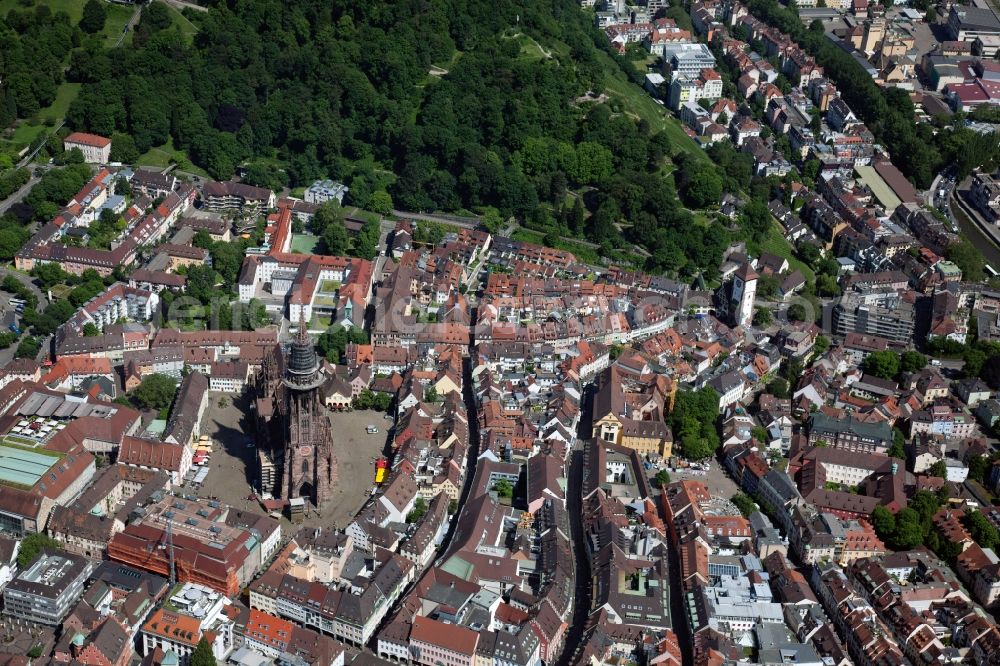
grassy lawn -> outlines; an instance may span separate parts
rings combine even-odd
[[[602,258],[597,250],[581,245],[560,239],[555,245],[556,249],[562,249],[573,253],[582,262],[593,264],[600,264]],[[544,240],[545,234],[533,230],[522,228],[518,228],[513,234],[513,239],[524,242],[545,246],[547,245]]]
[[[133,8],[106,2],[105,6],[107,19],[102,33],[106,39],[107,45],[113,45],[120,35],[133,13]],[[81,18],[85,0],[35,0],[30,3],[32,7],[42,5],[48,6],[55,13],[61,11],[68,14],[73,25],[77,24]],[[0,0],[0,16],[4,16],[12,9],[25,9],[19,0]],[[187,21],[182,16],[180,20]],[[179,22],[175,18],[175,23]]]
[[[611,97],[616,98],[633,114],[646,121],[654,132],[666,131],[676,152],[685,152],[697,159],[709,161],[708,155],[685,133],[679,120],[675,118],[663,107],[656,103],[650,95],[639,86],[631,82],[610,56],[603,52],[598,52],[598,58],[605,70],[605,93]]]
[[[81,88],[82,84],[78,83],[63,83],[58,87],[56,98],[52,104],[48,107],[39,112],[39,116],[42,120],[49,119],[56,122],[64,118],[69,106],[76,98]]]
[[[52,294],[55,299],[60,299],[68,296],[72,289],[69,285],[59,284],[53,286],[50,290]]]
[[[321,282],[319,291],[325,293],[335,293],[340,289],[341,283],[337,281],[333,280],[325,280]]]
[[[699,226],[707,228],[711,226],[713,222],[712,219],[707,212],[703,211],[692,211],[693,219],[694,223]]]
[[[758,243],[750,245],[756,245],[755,249],[758,254],[766,252],[785,258],[789,263],[791,270],[799,269],[805,277],[807,281],[814,281],[815,277],[814,272],[803,262],[795,256],[793,247],[783,236],[776,222],[771,227],[767,236]]]
[[[198,28],[175,7],[171,5],[166,5],[170,11],[172,22],[172,26],[180,31],[184,35],[188,42],[192,40],[194,35],[198,32]]]
[[[167,142],[161,146],[152,148],[137,159],[137,166],[165,168],[175,162],[181,170],[207,178],[210,177],[207,172],[192,164],[184,152],[174,148],[171,137]]]
[[[292,234],[291,251],[306,254],[315,254],[316,248],[320,241],[319,237],[309,234]]]
[[[40,133],[46,129],[43,125],[37,124],[30,124],[26,120],[17,126],[9,139],[10,143],[17,147],[21,147],[26,146],[36,139]]]
[[[45,124],[46,120],[54,126],[64,117],[69,106],[79,93],[81,83],[62,83],[57,90],[56,98],[50,106],[41,110],[32,120],[24,120],[16,127],[11,136],[7,141],[18,148],[29,145],[42,133],[50,129]]]
[[[544,50],[542,46],[535,40],[525,35],[518,35],[516,38],[521,47],[521,55],[518,59],[529,60],[537,60],[551,57],[551,52]]]
[[[321,315],[314,315],[310,321],[307,328],[311,331],[324,331],[330,328],[334,322],[333,317]]]
[[[105,5],[107,17],[103,31],[108,46],[113,46],[118,39],[133,14],[133,8],[121,5],[109,3]],[[128,34],[122,44],[127,44],[132,37]]]
[[[78,23],[81,17],[85,0],[35,0],[31,3],[31,7],[42,5],[48,6],[54,12],[63,11],[68,14],[72,23],[74,24]],[[25,9],[19,0],[0,0],[0,15],[5,15],[11,9]]]

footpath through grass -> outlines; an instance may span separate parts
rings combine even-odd
[[[171,136],[165,144],[152,148],[138,158],[136,164],[140,166],[164,168],[173,164],[177,164],[180,170],[203,177],[208,178],[209,174],[191,162],[184,151],[174,148]]]
[[[613,99],[617,98],[626,111],[647,122],[654,132],[665,131],[671,139],[671,144],[676,152],[683,152],[699,160],[710,161],[704,150],[685,133],[679,120],[670,114],[666,108],[660,105],[640,86],[632,82],[608,54],[598,51],[598,58],[605,72],[605,92]]]

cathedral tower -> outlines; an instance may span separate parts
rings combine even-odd
[[[324,379],[314,347],[308,336],[306,322],[300,321],[299,330],[288,355],[283,380],[287,403],[285,427],[285,444],[282,469],[281,492],[282,499],[305,498],[318,506],[331,497],[335,475],[335,461],[332,451],[332,433],[320,392]]]

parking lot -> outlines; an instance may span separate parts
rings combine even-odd
[[[386,445],[387,429],[391,424],[380,412],[356,411],[331,415],[334,453],[339,463],[333,499],[317,509],[310,508],[304,525],[342,528],[357,512],[369,497],[373,484],[375,461]],[[247,508],[263,511],[260,505],[248,498],[257,482],[257,448],[247,449],[247,442],[254,434],[253,424],[246,414],[247,399],[243,396],[234,396],[212,393],[201,426],[201,434],[212,438],[214,448],[208,464],[210,470],[201,488],[185,485],[185,491],[216,498],[238,508]],[[379,433],[370,435],[366,432],[367,425],[377,426]],[[283,528],[294,530],[290,523],[282,518]]]
[[[709,462],[710,469],[706,472],[703,467],[701,470],[686,469],[668,470],[672,481],[691,480],[699,481],[707,486],[712,496],[728,500],[740,490],[736,483],[729,477],[725,469],[715,458]]]

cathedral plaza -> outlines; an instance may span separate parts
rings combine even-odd
[[[333,451],[338,461],[338,477],[330,500],[319,507],[320,515],[315,514],[315,507],[309,506],[304,525],[330,527],[334,524],[341,528],[354,516],[370,495],[374,479],[375,465],[372,459],[381,455],[386,442],[388,422],[381,412],[360,410],[330,414]],[[247,413],[248,398],[244,395],[232,399],[227,395],[224,408],[219,406],[219,396],[213,393],[202,423],[201,432],[213,439],[214,449],[209,464],[211,470],[202,488],[190,491],[204,497],[218,497],[221,501],[241,509],[247,506],[259,512],[263,509],[254,501],[247,499],[256,480],[256,449],[246,449],[246,441],[253,437],[253,425]],[[379,434],[366,434],[366,425],[376,425]],[[289,524],[287,515],[283,513],[282,522],[286,528]]]

